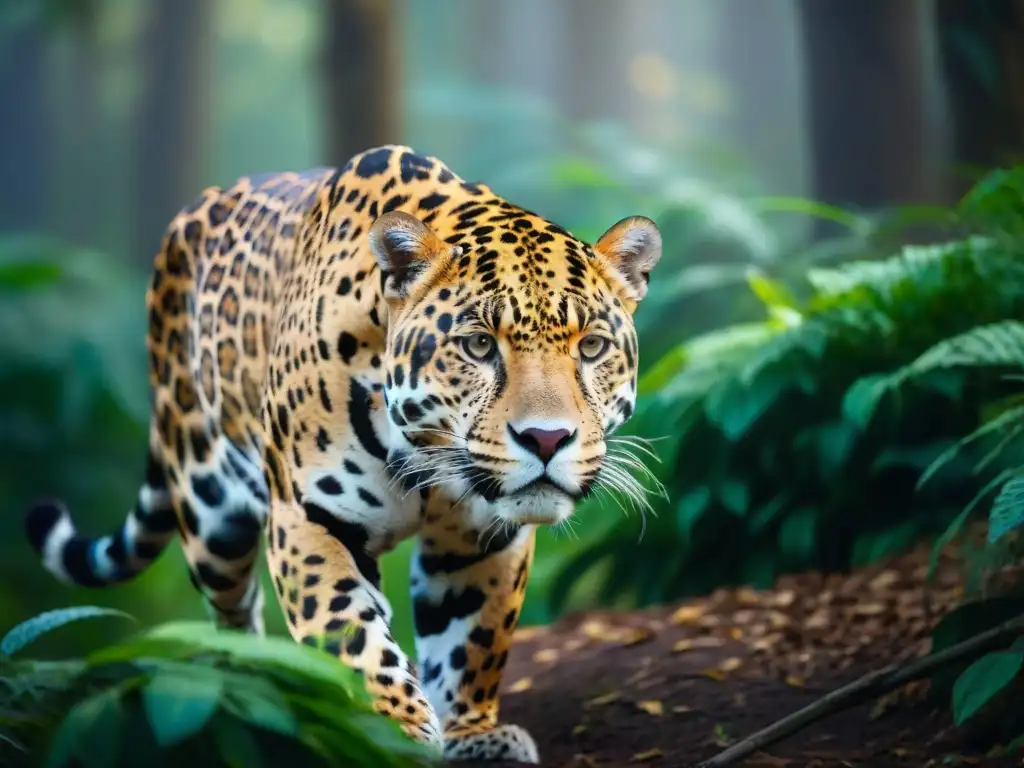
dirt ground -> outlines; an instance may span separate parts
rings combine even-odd
[[[943,612],[960,599],[960,568],[947,560],[930,588],[925,586],[926,551],[922,550],[848,575],[824,578],[816,574],[782,578],[774,591],[720,590],[707,598],[669,607],[631,613],[602,612],[569,617],[549,628],[520,630],[506,676],[500,720],[526,726],[537,740],[543,766],[586,768],[613,766],[688,766],[714,755],[733,742],[820,698],[823,694],[893,661],[913,658],[928,651],[930,630]],[[992,768],[1024,764],[1021,758],[989,758],[970,749],[968,736],[954,729],[924,684],[914,684],[895,695],[839,713],[738,764],[746,766],[872,766],[900,766],[979,765]]]

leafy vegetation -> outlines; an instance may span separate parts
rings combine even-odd
[[[687,340],[648,368],[640,383],[642,402],[630,430],[651,440],[662,461],[655,474],[668,490],[663,499],[653,497],[647,535],[637,542],[635,522],[619,521],[590,538],[555,576],[549,595],[557,612],[582,588],[605,602],[623,605],[660,602],[709,591],[724,583],[769,586],[781,572],[846,569],[901,550],[924,537],[936,537],[935,551],[962,537],[972,595],[987,598],[947,617],[936,633],[936,646],[947,645],[1022,612],[1018,584],[997,579],[1010,566],[1024,564],[1024,405],[1020,390],[1024,368],[1024,228],[1024,167],[985,177],[948,218],[960,236],[937,244],[905,246],[895,256],[807,270],[802,280],[776,280],[752,273],[748,284],[767,315],[763,321],[730,326]],[[951,686],[957,722],[966,722],[1020,675],[1020,644],[977,661]],[[977,517],[988,534],[978,547],[966,535]],[[801,301],[794,297],[809,286],[809,295]]]
[[[0,644],[3,675],[0,679],[0,752],[5,766],[36,765],[44,755],[47,766],[85,765],[109,767],[153,761],[181,764],[197,759],[206,765],[271,765],[284,760],[300,765],[411,766],[424,762],[426,751],[403,735],[395,723],[372,712],[357,675],[319,650],[281,638],[262,639],[239,633],[214,630],[209,623],[182,622],[162,625],[83,657],[53,661],[23,660],[9,657],[42,634],[74,621],[114,613],[101,608],[80,607],[46,613],[12,630]]]

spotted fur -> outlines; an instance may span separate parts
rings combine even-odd
[[[176,531],[182,540],[193,581],[220,625],[262,633],[262,598],[254,567],[264,531],[273,583],[293,637],[324,648],[362,673],[377,710],[397,720],[412,737],[437,745],[448,758],[537,761],[536,748],[525,730],[498,723],[498,692],[530,571],[535,525],[568,521],[576,502],[602,483],[623,486],[625,474],[609,460],[609,434],[631,416],[636,393],[637,341],[631,318],[662,248],[657,228],[645,218],[624,219],[593,246],[406,147],[386,146],[366,151],[341,168],[243,178],[228,189],[211,188],[173,219],[164,237],[148,293],[148,346],[153,399],[147,474],[135,506],[117,533],[96,539],[80,536],[60,502],[42,503],[28,515],[28,534],[50,571],[70,583],[95,587],[128,580],[154,560]],[[381,589],[378,558],[401,540],[416,535],[411,582],[420,670],[404,655],[389,629],[392,611]]]

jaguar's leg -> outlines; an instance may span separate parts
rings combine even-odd
[[[534,528],[525,526],[491,538],[486,533],[478,544],[467,546],[464,540],[424,531],[412,564],[412,591],[417,640],[417,652],[427,693],[444,726],[445,758],[452,760],[509,760],[527,763],[539,762],[532,736],[516,725],[498,725],[498,694],[514,630],[519,618],[533,553]]]
[[[295,499],[289,483],[271,483],[271,514],[268,529],[268,561],[277,594],[292,636],[300,642],[322,647],[350,667],[361,672],[376,711],[396,720],[411,738],[437,746],[440,752],[441,732],[437,717],[421,688],[414,666],[394,638],[390,628],[391,608],[381,591],[376,555],[367,550],[367,532],[357,519],[347,519],[343,510],[329,511],[311,499],[300,502]],[[271,455],[267,465],[276,467],[270,474],[283,481],[288,470]]]
[[[186,426],[187,437],[185,459],[171,481],[171,489],[192,582],[204,597],[210,614],[219,626],[242,630],[260,635],[264,634],[263,595],[256,564],[258,559],[261,533],[266,519],[267,495],[261,472],[256,464],[223,435],[214,437],[194,426],[190,429]]]

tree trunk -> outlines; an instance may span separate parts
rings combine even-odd
[[[202,185],[206,143],[209,135],[212,29],[214,4],[207,0],[155,0],[144,39],[143,88],[137,111],[132,184],[132,254],[148,266],[169,220],[177,210],[199,195]]]
[[[328,0],[326,7],[326,34],[322,62],[328,130],[326,140],[327,161],[335,166],[343,164],[353,155],[376,145],[400,142],[399,105],[400,40],[395,21],[397,11],[393,0]]]
[[[15,28],[4,30],[4,38],[0,50],[0,97],[5,105],[0,123],[0,214],[0,231],[41,232],[51,225],[48,197],[53,181],[52,149],[54,126],[50,109],[49,32],[44,14],[35,14]]]
[[[1024,0],[1003,0],[988,4],[965,3],[961,0],[938,0],[937,13],[941,59],[952,126],[953,153],[955,162],[979,168],[1001,164],[1024,152],[1024,43]],[[974,180],[969,174],[957,174],[957,193],[963,193]],[[989,67],[979,66],[978,51],[991,57]]]
[[[930,170],[928,120],[929,98],[925,68],[925,41],[927,28],[921,13],[922,7],[914,0],[800,0],[799,5],[805,54],[813,169],[813,196],[827,203],[865,209],[908,203],[937,202],[934,177]],[[831,227],[820,221],[818,234],[829,234]]]
[[[61,234],[76,246],[110,248],[112,243],[100,242],[105,200],[97,191],[104,188],[102,165],[103,150],[100,129],[100,83],[101,75],[98,30],[98,6],[92,2],[83,2],[75,6],[76,12],[67,18],[69,51],[63,65],[65,88],[61,96],[60,147],[62,178],[56,197],[60,205]]]

